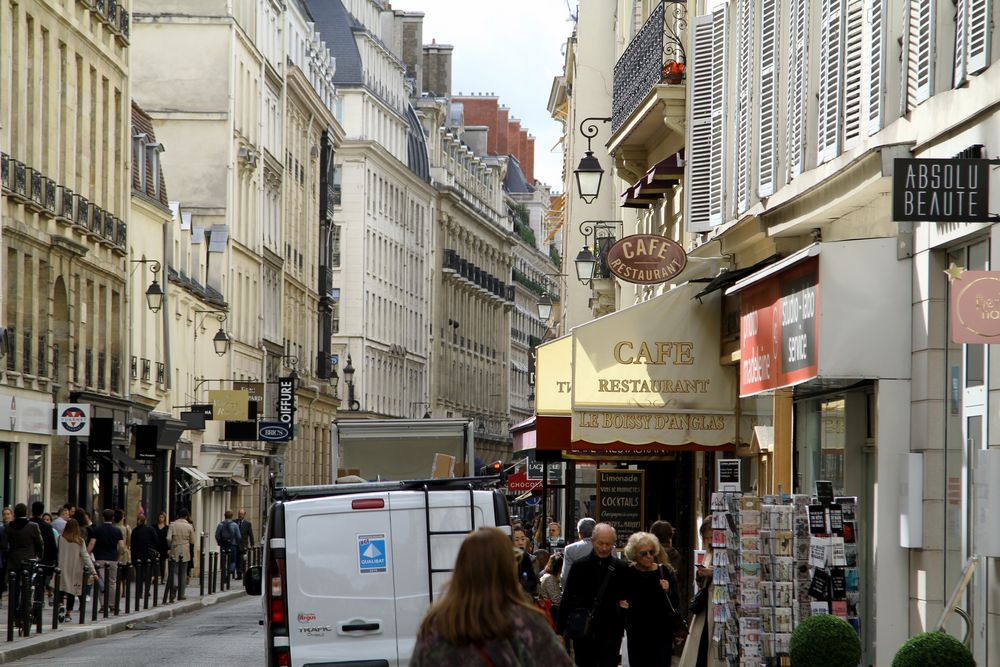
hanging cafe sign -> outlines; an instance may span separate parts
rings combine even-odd
[[[637,284],[655,284],[665,282],[676,276],[685,268],[687,261],[686,253],[680,245],[671,239],[663,236],[651,234],[638,234],[623,237],[608,250],[606,261],[609,270],[617,277],[624,281]]]
[[[893,184],[893,219],[898,222],[910,221],[919,222],[982,222],[996,219],[988,213],[990,169],[999,161],[983,159],[910,159],[898,158],[894,161]]]

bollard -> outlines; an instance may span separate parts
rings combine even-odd
[[[212,595],[215,591],[215,570],[216,554],[212,551],[209,555],[209,595]]]
[[[21,634],[25,637],[30,637],[32,621],[31,616],[32,599],[31,578],[31,569],[23,569],[21,573],[21,587],[19,591],[18,598],[20,602],[20,616]]]
[[[98,616],[99,598],[101,593],[100,588],[101,581],[98,577],[98,581],[94,583],[91,598],[92,605],[91,606],[91,620],[96,622]]]
[[[153,597],[152,595],[154,609],[158,606],[159,602],[159,586],[161,579],[159,575],[160,573],[159,568],[156,574],[158,575],[153,579]]]
[[[60,568],[54,568],[53,589],[53,610],[52,629],[54,630],[58,629],[58,624],[60,619],[61,599],[62,594],[60,590],[60,585],[61,573]]]
[[[123,595],[125,602],[125,606],[124,613],[127,614],[131,612],[131,581],[134,571],[131,564],[124,564],[123,568],[125,572],[125,582],[123,590]]]
[[[8,616],[7,641],[11,643],[14,639],[14,634],[15,606],[13,602],[15,598],[15,585],[17,573],[11,570],[8,574]]]
[[[138,559],[133,569],[135,577],[134,607],[135,611],[139,611],[141,607],[141,603],[143,583],[145,579],[145,572],[147,568],[145,559]],[[130,611],[127,603],[126,610],[126,614]]]
[[[228,590],[229,578],[229,568],[231,557],[230,552],[230,548],[224,546],[220,551],[221,568],[220,577],[220,591]]]
[[[144,610],[149,608],[149,599],[150,589],[154,575],[153,568],[158,566],[156,559],[147,559],[147,568],[144,579],[143,588],[143,608]]]
[[[175,580],[174,563],[173,557],[169,557],[166,566],[166,572],[167,578],[164,585],[163,595],[160,604],[167,604]]]
[[[204,598],[205,595],[205,566],[204,547],[205,539],[203,535],[201,538],[201,548],[199,552],[199,595]]]
[[[43,628],[43,612],[45,604],[45,579],[43,574],[44,566],[39,566],[36,566],[36,584],[32,591],[31,613],[33,614],[37,634],[42,634]]]
[[[109,583],[110,567],[110,563],[104,563],[104,587],[101,608],[101,612],[104,618],[108,618],[109,615],[110,601],[112,593]]]

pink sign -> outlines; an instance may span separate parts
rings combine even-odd
[[[951,280],[950,291],[951,313],[951,340],[955,343],[1000,343],[1000,272],[984,271],[964,271],[958,276]]]

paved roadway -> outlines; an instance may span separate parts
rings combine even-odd
[[[87,640],[75,645],[28,657],[10,664],[52,667],[88,666],[125,667],[152,665],[168,667],[247,665],[263,665],[263,627],[257,623],[262,617],[261,597],[242,597],[235,601],[212,605],[202,610],[183,615],[168,621],[143,624],[139,622],[134,629],[103,638]]]

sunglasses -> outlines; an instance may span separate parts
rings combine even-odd
[[[640,557],[644,557],[655,556],[656,552],[657,551],[651,550],[642,550],[636,554]]]

